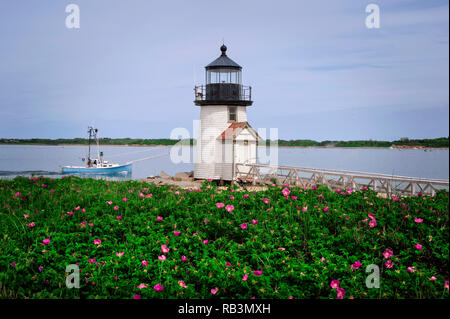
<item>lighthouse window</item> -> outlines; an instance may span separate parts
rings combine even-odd
[[[229,83],[229,73],[227,72],[224,72],[220,73],[220,83]]]
[[[229,122],[235,122],[236,120],[236,107],[230,107],[228,108],[229,118]]]
[[[206,80],[207,84],[225,83],[228,84],[240,84],[241,82],[241,75],[240,71],[225,69],[219,69],[215,70],[208,70],[206,74]]]
[[[230,75],[230,83],[236,84],[237,82],[238,84],[237,79],[237,72],[231,72]]]
[[[220,77],[219,78],[220,73],[219,72],[215,72],[213,71],[209,73],[210,75],[210,80],[209,78],[210,82],[208,83],[219,83]]]

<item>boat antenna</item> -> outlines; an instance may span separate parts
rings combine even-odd
[[[91,133],[92,127],[88,127],[88,135],[89,133],[88,142],[88,164],[90,161],[90,149]]]
[[[98,129],[96,127],[95,130],[95,137],[97,145],[97,161],[101,160],[100,159],[99,141],[99,140],[97,136]]]
[[[90,163],[91,155],[90,150],[91,152],[91,138],[96,138],[96,132],[99,130],[92,128],[94,127],[89,126],[88,129],[89,136],[88,143],[88,163]]]

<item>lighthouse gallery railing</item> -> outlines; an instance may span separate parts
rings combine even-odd
[[[216,84],[212,84],[195,86],[194,90],[195,92],[195,100],[198,101],[220,100],[227,101],[251,101],[252,96],[251,95],[252,90],[251,86],[246,86],[238,84],[224,84],[218,83]]]

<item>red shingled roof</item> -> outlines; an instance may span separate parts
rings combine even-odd
[[[249,129],[254,132],[257,137],[257,139],[260,139],[259,135],[254,130],[248,123],[249,122],[233,122],[228,128],[219,135],[217,139],[220,140],[227,140],[232,139],[234,138],[237,131],[245,127]]]
[[[226,130],[221,133],[217,139],[221,140],[225,140],[232,139],[234,136],[235,132],[239,129],[243,127],[248,123],[245,122],[233,122]]]

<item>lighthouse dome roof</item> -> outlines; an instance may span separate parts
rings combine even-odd
[[[227,48],[224,44],[220,48],[220,49],[222,53],[219,57],[205,67],[207,69],[225,68],[242,69],[242,67],[235,62],[226,55]]]

